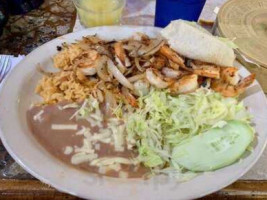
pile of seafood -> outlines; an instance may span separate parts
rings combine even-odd
[[[169,47],[168,43],[162,38],[151,38],[144,34],[138,33],[130,38],[118,41],[106,41],[101,39],[96,35],[84,37],[83,39],[72,44],[62,44],[62,47],[58,47],[59,52],[53,57],[54,66],[60,70],[55,73],[48,73],[40,69],[44,75],[42,79],[37,86],[36,91],[44,99],[43,104],[48,104],[57,103],[61,101],[70,101],[77,102],[82,101],[91,95],[99,100],[99,102],[108,102],[113,108],[120,102],[137,107],[138,105],[137,98],[148,93],[152,87],[160,89],[166,89],[173,95],[193,92],[200,87],[210,88],[226,97],[234,97],[239,95],[255,80],[255,74],[242,79],[238,72],[238,68],[231,66],[227,67],[223,67],[186,58],[180,55]]]

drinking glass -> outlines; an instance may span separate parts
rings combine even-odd
[[[155,22],[155,26],[162,27],[164,27],[168,25],[172,20],[181,19],[191,21],[197,21],[205,4],[206,0],[156,0],[156,7]]]
[[[82,25],[86,27],[90,27],[106,25],[110,25],[119,24],[124,6],[125,6],[125,1],[127,0],[73,0],[74,4],[75,5]]]

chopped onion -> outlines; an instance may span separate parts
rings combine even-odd
[[[136,68],[133,66],[129,68],[128,68],[124,75],[125,76],[126,76],[132,73]]]
[[[131,94],[127,88],[123,87],[122,88],[122,93],[125,97],[127,101],[128,101],[130,105],[134,107],[138,107],[138,104],[136,98]]]
[[[101,104],[104,100],[103,94],[101,90],[98,89],[96,90],[97,98],[98,99]]]
[[[143,57],[155,54],[156,52],[160,50],[161,46],[162,46],[166,43],[162,40],[161,41],[157,42],[159,41],[155,41],[154,44],[152,41],[152,45],[149,45],[150,49],[149,47],[149,51],[148,49],[147,52],[142,54],[141,56],[143,56]]]
[[[125,65],[126,67],[130,67],[131,65],[131,63],[128,57],[126,55],[125,60]]]
[[[135,82],[141,79],[145,78],[145,73],[141,74],[138,74],[128,78],[128,81],[132,83],[133,82]]]
[[[96,70],[95,67],[91,66],[93,67],[81,68],[80,69],[83,73],[85,75],[95,75],[96,74]]]
[[[106,65],[107,57],[103,56],[97,60],[96,69],[97,75],[104,81],[111,81],[111,78],[107,72],[106,67]]]
[[[107,63],[108,69],[119,82],[124,86],[132,90],[135,88],[133,86],[127,79],[114,64],[112,60],[110,59],[108,59]]]
[[[79,153],[78,153],[72,156],[71,161],[72,164],[76,165],[86,162],[90,161],[97,158],[97,155],[95,154],[88,154],[81,152]]]
[[[134,60],[136,66],[139,71],[143,72],[146,70],[140,66],[140,63],[138,57],[135,57]]]
[[[143,65],[143,67],[149,67],[151,65],[151,61],[146,61]],[[154,58],[154,57],[153,56],[153,58]]]
[[[154,74],[153,70],[150,68],[146,70],[146,77],[147,79],[150,83],[158,88],[163,89],[168,87],[169,85],[170,84],[164,81],[160,78]]]
[[[115,60],[118,64],[118,67],[121,72],[121,73],[125,73],[126,69],[126,68],[121,61],[117,56],[115,56]]]
[[[104,55],[110,58],[112,58],[112,54],[109,52],[111,51],[109,51],[104,47],[100,45],[95,45],[94,48],[100,55]]]

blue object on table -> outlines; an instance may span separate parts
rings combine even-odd
[[[187,20],[190,21],[197,21],[205,4],[206,0],[156,0],[156,7],[155,22],[155,26],[162,27],[164,27],[168,25],[172,20],[181,19]]]

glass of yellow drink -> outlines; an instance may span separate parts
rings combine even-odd
[[[124,6],[125,6],[125,1],[127,0],[73,0],[75,6],[76,6],[79,17],[82,24],[83,25],[87,27],[101,26],[106,25],[110,25],[119,24]]]

